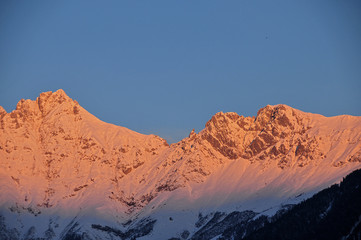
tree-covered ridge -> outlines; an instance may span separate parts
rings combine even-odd
[[[343,181],[319,192],[309,199],[297,205],[277,219],[271,222],[266,221],[265,225],[245,238],[246,240],[267,239],[293,239],[291,240],[301,239],[361,239],[361,233],[361,169],[353,172],[343,179]],[[236,233],[235,239],[240,239],[243,237]]]

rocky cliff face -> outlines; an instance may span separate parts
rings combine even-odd
[[[132,225],[126,224],[130,221],[136,224],[139,219],[155,216],[165,211],[178,211],[181,207],[195,222],[198,217],[197,209],[205,209],[210,206],[219,206],[230,202],[243,204],[246,209],[246,202],[256,198],[262,203],[262,197],[274,195],[273,205],[260,205],[265,209],[273,206],[298,193],[302,194],[313,191],[338,180],[347,173],[361,165],[361,117],[341,116],[327,118],[320,115],[303,112],[284,105],[267,106],[259,110],[256,117],[244,117],[234,113],[216,113],[206,124],[205,129],[196,134],[193,130],[187,138],[169,146],[164,139],[154,135],[143,135],[125,128],[102,122],[89,113],[76,102],[67,96],[61,89],[57,91],[43,93],[35,100],[21,100],[14,111],[8,113],[0,106],[0,207],[5,213],[36,217],[41,215],[73,217],[82,215],[106,219],[127,229]],[[20,217],[21,224],[28,227]],[[190,237],[194,230],[188,229]],[[164,227],[172,223],[166,222]],[[192,209],[185,206],[192,205]]]
[[[68,97],[61,89],[54,93],[50,92],[40,94],[36,101],[26,100],[21,100],[14,111],[8,114],[4,113],[1,118],[0,141],[1,170],[2,174],[12,179],[12,184],[17,190],[18,198],[22,199],[24,203],[31,202],[39,207],[51,207],[63,201],[74,198],[87,188],[91,188],[96,181],[104,182],[116,190],[103,193],[114,199],[125,197],[116,196],[117,191],[121,192],[118,181],[147,162],[157,157],[168,145],[165,140],[153,135],[148,136],[137,133],[127,129],[102,122],[90,114],[77,103]],[[36,186],[36,191],[30,190]],[[3,195],[1,200],[6,201]]]
[[[258,162],[265,166],[275,163],[281,169],[295,167],[301,168],[310,164],[317,165],[326,161],[335,167],[351,162],[359,162],[360,150],[360,117],[342,116],[329,118],[319,115],[302,112],[285,105],[267,106],[259,110],[256,117],[244,117],[232,112],[226,113],[221,112],[214,115],[206,124],[205,129],[198,134],[192,132],[189,137],[172,146],[172,156],[168,156],[167,160],[182,159],[186,168],[187,173],[196,173],[192,180],[201,181],[225,162],[240,159],[245,159],[252,163]],[[324,161],[327,155],[333,156]],[[334,148],[335,144],[339,147]]]

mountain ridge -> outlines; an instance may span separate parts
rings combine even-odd
[[[170,145],[163,139],[157,136],[140,134],[126,128],[103,122],[88,112],[62,90],[42,93],[36,100],[20,100],[15,110],[9,113],[0,110],[0,211],[10,219],[18,214],[21,223],[11,224],[15,226],[23,225],[30,229],[31,224],[25,222],[27,218],[47,219],[47,215],[61,218],[76,217],[86,231],[93,234],[93,224],[104,230],[99,223],[106,222],[108,226],[129,231],[150,222],[154,223],[154,232],[148,233],[145,239],[153,234],[159,239],[169,238],[182,231],[181,218],[196,223],[199,211],[208,214],[221,209],[227,212],[235,209],[250,210],[257,213],[266,212],[272,216],[282,204],[297,202],[338,181],[344,176],[361,165],[361,117],[344,115],[329,118],[318,114],[306,113],[283,104],[273,106],[269,105],[259,110],[256,117],[244,117],[232,112],[215,114],[199,133],[191,132],[187,138]],[[163,217],[168,213],[177,214],[171,222]],[[169,233],[160,232],[161,226],[169,228]],[[189,234],[196,230],[188,224]],[[58,238],[62,232],[53,230]],[[96,219],[92,223],[85,219]],[[149,217],[158,220],[153,222]]]

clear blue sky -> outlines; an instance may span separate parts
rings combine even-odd
[[[344,114],[361,115],[361,1],[357,0],[255,1],[168,1],[44,1],[14,1],[1,0],[0,5],[0,104],[8,111],[13,110],[20,98],[35,99],[41,92],[62,89],[91,113],[104,121],[120,125],[145,134],[153,133],[165,138],[170,142],[175,142],[187,136],[192,129],[201,130],[214,113],[232,111],[245,116],[255,115],[258,109],[266,105],[283,103],[304,111],[318,113],[328,116]]]

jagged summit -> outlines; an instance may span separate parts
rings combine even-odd
[[[221,128],[227,124],[236,123],[245,130],[252,130],[256,129],[260,130],[273,121],[275,121],[279,124],[285,126],[291,124],[291,120],[299,119],[298,122],[303,118],[308,118],[306,117],[312,113],[306,113],[299,110],[293,108],[284,104],[280,104],[276,105],[268,105],[258,110],[256,117],[245,117],[234,112],[225,112],[227,113],[219,112],[217,113],[207,122],[206,127],[211,127],[213,124],[216,128],[220,127]],[[253,122],[252,126],[247,126]]]
[[[47,114],[53,109],[61,105],[65,105],[65,103],[67,107],[73,107],[78,104],[77,102],[72,100],[62,89],[60,89],[55,92],[50,91],[41,93],[38,98],[34,101],[28,99],[28,100],[21,99],[18,103],[16,107],[16,110],[28,112],[36,113],[40,111],[41,112],[43,116]]]
[[[256,117],[244,117],[232,112],[225,113],[221,112],[216,114],[207,122],[206,127],[201,133],[202,138],[207,141],[216,149],[225,156],[232,159],[236,159],[240,157],[249,158],[264,150],[268,147],[274,145],[279,139],[284,137],[291,132],[295,132],[306,127],[307,114],[282,104],[278,105],[272,106],[269,105],[259,110]]]

